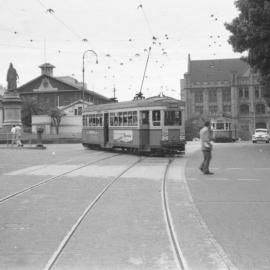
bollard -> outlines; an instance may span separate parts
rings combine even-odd
[[[44,149],[47,148],[43,145],[42,140],[42,135],[44,131],[44,128],[42,127],[38,127],[37,130],[37,143],[36,147],[39,148]]]

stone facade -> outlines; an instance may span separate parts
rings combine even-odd
[[[189,55],[188,62],[188,71],[184,76],[181,92],[182,99],[186,102],[186,120],[199,118],[211,120],[213,124],[213,128],[218,128],[222,126],[231,132],[233,138],[238,139],[249,140],[255,129],[262,127],[270,129],[270,110],[265,101],[262,95],[262,91],[257,75],[253,73],[248,65],[240,59],[191,60]]]

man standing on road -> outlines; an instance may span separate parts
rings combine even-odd
[[[206,121],[203,128],[200,131],[201,148],[203,155],[203,161],[200,167],[200,170],[205,174],[213,174],[213,173],[209,171],[209,167],[210,161],[212,157],[212,151],[211,134],[210,121]]]

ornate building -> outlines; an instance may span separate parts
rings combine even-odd
[[[186,103],[186,120],[199,118],[211,120],[213,128],[217,130],[229,130],[234,138],[240,138],[244,140],[250,139],[256,127],[257,128],[266,128],[270,129],[270,110],[265,101],[262,95],[262,90],[259,84],[256,74],[252,73],[251,69],[248,64],[239,59],[226,59],[204,60],[191,60],[189,55],[188,60],[188,71],[184,75],[184,79],[181,84],[181,97]]]

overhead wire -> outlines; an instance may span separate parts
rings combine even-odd
[[[48,8],[46,5],[45,6],[41,0],[36,0],[45,10],[45,12],[47,12],[51,14],[55,19],[56,20],[61,24],[70,32],[75,36],[81,41],[84,42],[88,42],[92,45],[87,38],[83,37],[75,31],[68,25],[62,20],[57,16],[56,16],[55,12],[52,8]]]

